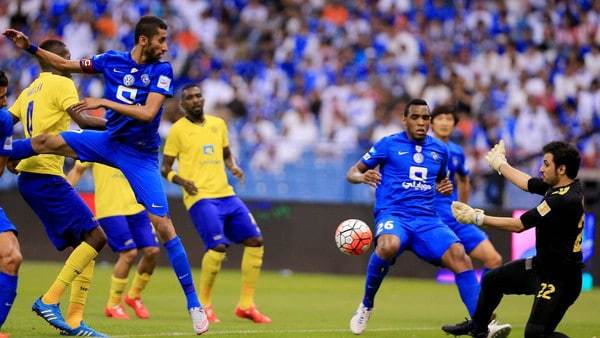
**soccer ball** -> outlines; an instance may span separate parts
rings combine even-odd
[[[372,233],[368,225],[362,221],[357,219],[348,219],[339,224],[335,233],[335,239],[338,249],[343,253],[349,255],[361,255],[369,250],[372,240]]]

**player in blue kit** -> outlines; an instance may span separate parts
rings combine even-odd
[[[168,214],[168,207],[158,163],[158,153],[160,142],[158,130],[164,100],[173,95],[171,64],[159,60],[167,51],[167,25],[160,17],[146,16],[140,19],[135,28],[135,45],[131,52],[109,51],[89,59],[69,60],[31,44],[27,36],[18,31],[10,29],[3,33],[19,47],[26,50],[56,69],[70,72],[101,73],[105,80],[105,98],[86,98],[76,106],[76,112],[102,107],[107,109],[107,131],[88,130],[64,132],[58,135],[45,134],[16,143],[13,147],[11,158],[20,159],[39,154],[57,154],[91,162],[98,162],[120,169],[128,180],[137,199],[147,210],[159,236],[163,241],[171,263],[187,299],[187,307],[192,319],[194,332],[201,334],[208,330],[208,321],[196,293],[186,252]]]
[[[18,230],[7,217],[2,208],[0,208],[0,329],[6,320],[15,298],[17,288],[18,272],[22,259],[19,243],[16,236]],[[0,176],[3,173],[10,154],[13,130],[13,118],[6,109],[7,103],[7,94],[8,80],[4,72],[0,71],[0,146]],[[8,334],[0,333],[0,338],[9,338]]]
[[[390,267],[404,250],[412,250],[419,258],[436,265],[442,265],[452,270],[456,275],[456,282],[461,297],[470,314],[474,313],[479,292],[479,286],[471,262],[458,238],[450,228],[442,223],[436,212],[435,198],[436,192],[450,194],[452,190],[452,185],[446,176],[447,171],[448,149],[444,143],[428,135],[431,117],[427,103],[421,99],[413,99],[406,106],[403,118],[406,131],[385,137],[378,142],[354,165],[348,171],[347,178],[352,184],[364,183],[376,188],[376,199],[374,208],[376,247],[370,258],[367,270],[364,296],[349,324],[353,334],[360,334],[365,330],[374,306],[374,298]]]
[[[468,255],[482,262],[487,269],[493,269],[502,265],[502,258],[496,250],[483,231],[473,224],[461,224],[452,216],[451,207],[452,202],[458,200],[467,204],[470,192],[469,171],[465,164],[466,159],[462,147],[454,142],[450,141],[450,137],[458,120],[458,118],[452,107],[443,105],[437,107],[432,111],[431,126],[434,136],[446,144],[449,150],[448,173],[448,177],[453,184],[454,189],[451,195],[436,194],[435,204],[437,212],[443,222],[451,228],[461,241]]]

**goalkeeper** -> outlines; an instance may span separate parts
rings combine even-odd
[[[450,334],[459,335],[470,335],[474,337],[488,337],[487,326],[495,309],[505,294],[525,294],[534,296],[533,306],[525,329],[524,338],[542,337],[549,338],[569,337],[561,333],[554,331],[569,307],[578,297],[581,289],[582,267],[581,243],[582,239],[584,212],[582,186],[576,178],[580,164],[580,155],[574,147],[564,142],[551,142],[543,147],[543,159],[540,169],[540,178],[533,178],[508,164],[505,158],[504,144],[501,140],[486,156],[489,165],[514,184],[523,190],[544,196],[541,203],[518,218],[488,216],[481,210],[472,208],[466,204],[459,202],[452,203],[452,213],[460,223],[470,223],[515,232],[521,232],[532,227],[536,227],[536,249],[537,253],[535,257],[516,260],[488,272],[483,278],[477,307],[472,319],[455,325],[446,325],[442,329]]]

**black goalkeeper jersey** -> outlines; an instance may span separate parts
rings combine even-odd
[[[536,248],[537,254],[535,260],[537,267],[548,273],[558,273],[582,266],[582,256],[581,247],[584,222],[583,192],[581,185],[578,180],[566,186],[554,188],[547,184],[540,178],[531,178],[528,182],[528,192],[545,196],[540,204],[521,216],[521,220],[526,229],[536,226]]]

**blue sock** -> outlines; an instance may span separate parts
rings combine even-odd
[[[368,263],[364,297],[362,302],[365,307],[370,308],[374,307],[374,299],[377,292],[384,278],[387,274],[389,270],[390,265],[391,264],[377,256],[376,252],[372,253]]]
[[[192,277],[191,269],[189,263],[185,250],[179,237],[177,236],[163,244],[167,251],[169,260],[172,267],[176,274],[187,299],[187,305],[188,309],[201,306],[196,293]]]
[[[33,150],[31,143],[31,139],[20,139],[18,140],[14,140],[12,144],[12,150],[9,157],[13,160],[18,160],[26,158],[33,156],[38,154]]]
[[[460,296],[463,302],[467,308],[471,318],[475,312],[479,296],[480,286],[478,282],[476,277],[476,273],[472,270],[468,270],[463,272],[462,272],[455,275],[455,281],[459,291]]]
[[[0,329],[5,321],[12,306],[14,300],[16,296],[17,282],[17,276],[10,275],[0,271]]]

